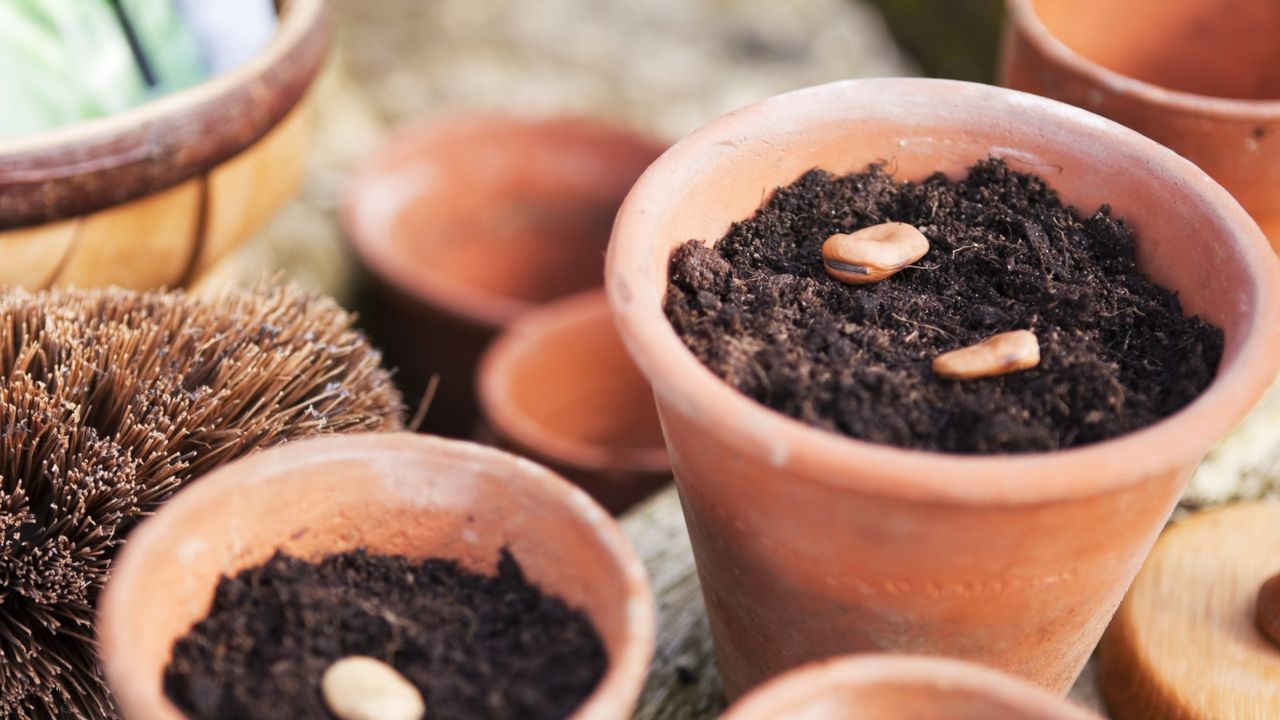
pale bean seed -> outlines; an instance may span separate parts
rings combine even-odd
[[[1016,330],[995,335],[976,344],[939,355],[933,360],[932,367],[936,374],[946,379],[965,380],[1002,375],[1036,367],[1040,360],[1040,350],[1037,337],[1030,330]]]
[[[853,284],[865,284],[885,279],[918,260],[926,254],[930,247],[928,239],[915,226],[898,222],[889,222],[863,228],[848,234],[835,234],[826,239],[822,247],[823,262],[828,274],[841,282]]]
[[[390,666],[374,658],[359,656],[351,656],[336,661],[327,668],[321,680],[322,695],[330,711],[341,720],[420,720],[425,714],[424,700],[416,687]]]

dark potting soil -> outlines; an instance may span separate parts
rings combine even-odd
[[[735,388],[764,405],[812,425],[862,439],[904,447],[962,453],[1002,453],[1055,450],[1096,442],[1146,426],[1184,407],[1210,384],[1223,352],[1223,333],[1195,317],[1184,317],[1175,294],[1144,280],[1135,266],[1133,232],[1105,206],[1087,217],[1068,206],[1037,176],[1012,170],[1002,160],[988,159],[974,166],[956,183],[939,174],[918,183],[896,181],[880,165],[841,178],[817,169],[776,192],[752,218],[736,224],[712,248],[694,240],[678,248],[672,260],[665,312],[680,336],[704,364]],[[826,237],[889,221],[912,223],[928,237],[932,247],[921,260],[886,280],[865,285],[844,285],[826,274],[819,251]],[[1031,370],[981,380],[953,381],[935,376],[930,365],[935,356],[1013,329],[1032,329],[1041,344],[1041,365]]]
[[[504,550],[495,577],[472,573],[447,560],[412,561],[402,557],[373,555],[360,551],[330,556],[315,564],[278,554],[264,565],[220,581],[209,616],[176,644],[164,680],[165,693],[189,716],[203,720],[228,719],[331,718],[321,694],[320,679],[330,663],[350,655],[372,656],[393,666],[422,693],[430,720],[486,718],[564,718],[589,696],[605,672],[607,660],[601,640],[586,616],[527,583],[516,560]]]

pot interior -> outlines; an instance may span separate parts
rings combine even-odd
[[[1118,73],[1163,87],[1208,96],[1257,100],[1280,99],[1280,6],[1273,0],[1034,0],[1033,7],[1048,31],[1081,56]]]
[[[634,135],[583,121],[557,120],[530,122],[492,118],[461,118],[397,136],[367,174],[355,195],[354,212],[357,232],[366,235],[361,244],[379,269],[411,293],[448,298],[442,302],[463,315],[475,313],[499,325],[529,306],[601,285],[604,253],[615,213],[632,184],[661,149]]]
[[[666,449],[650,386],[630,359],[615,328],[602,293],[590,293],[539,310],[518,320],[503,343],[495,346],[485,400],[490,416],[504,433],[561,463],[592,466],[596,469],[660,470],[666,467]]]

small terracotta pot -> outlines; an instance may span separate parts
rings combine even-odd
[[[582,487],[611,512],[619,514],[671,481],[671,469],[650,387],[627,354],[616,331],[603,291],[589,291],[536,308],[510,324],[486,350],[478,370],[477,392],[483,416],[497,443],[545,464]]]
[[[1275,246],[1280,248],[1280,43],[1280,3],[1268,0],[1007,0],[1008,15],[999,72],[1001,84],[1075,104],[1130,126],[1192,160],[1233,193],[1261,224]]]
[[[932,657],[901,655],[862,655],[812,664],[792,671],[756,689],[728,710],[721,720],[921,720],[1101,720],[1097,716],[1047,692],[999,672],[968,663]]]
[[[485,345],[499,329],[532,306],[602,284],[603,257],[615,212],[632,183],[664,147],[636,133],[587,120],[530,120],[478,115],[464,115],[424,123],[396,133],[357,175],[350,186],[344,209],[346,233],[370,278],[364,321],[375,343],[383,348],[389,364],[400,369],[398,378],[407,397],[416,401],[434,373],[442,381],[424,429],[455,435],[469,435],[475,422],[474,367]]]
[[[619,212],[607,265],[607,288],[621,336],[655,393],[694,549],[720,664],[730,695],[739,693],[770,675],[814,659],[871,649],[955,656],[994,666],[1061,693],[1076,677],[1203,454],[1239,421],[1272,379],[1280,362],[1280,269],[1260,230],[1233,198],[1192,164],[1134,131],[1066,104],[995,87],[928,79],[877,79],[838,83],[781,95],[725,116],[679,142],[644,173]],[[1109,441],[1060,452],[999,456],[964,456],[902,449],[859,441],[811,427],[761,406],[714,376],[681,342],[661,309],[671,252],[687,239],[717,240],[733,222],[750,216],[770,192],[815,167],[846,174],[882,160],[903,179],[920,179],[937,170],[958,177],[973,163],[992,154],[1045,177],[1070,203],[1089,211],[1106,202],[1136,230],[1138,263],[1153,281],[1177,291],[1185,309],[1225,330],[1225,353],[1214,383],[1185,409],[1152,426]]]
[[[583,493],[545,469],[520,458],[474,444],[402,433],[327,437],[284,445],[227,465],[186,488],[131,534],[100,602],[96,629],[105,673],[123,715],[132,720],[176,720],[182,716],[163,694],[162,676],[174,642],[207,614],[219,578],[265,562],[278,549],[308,559],[364,547],[375,553],[454,558],[470,570],[493,573],[500,547],[509,547],[532,582],[587,613],[604,641],[610,665],[598,688],[572,717],[619,719],[629,717],[644,680],[654,641],[654,606],[641,563],[614,522]]]

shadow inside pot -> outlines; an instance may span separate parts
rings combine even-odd
[[[352,183],[344,213],[347,235],[364,267],[367,281],[361,302],[363,323],[375,344],[383,349],[388,364],[399,369],[398,383],[411,402],[421,397],[431,376],[440,375],[440,387],[423,430],[455,436],[469,435],[475,422],[474,367],[482,350],[495,333],[525,310],[565,295],[601,285],[604,253],[616,210],[635,179],[663,149],[661,145],[633,132],[585,119],[523,120],[498,116],[464,115],[407,128],[391,138]]]
[[[499,444],[543,462],[583,487],[611,512],[620,513],[656,491],[671,479],[670,464],[650,386],[629,358],[616,331],[602,291],[588,291],[530,311],[511,324],[486,351],[480,366],[477,389],[486,428]]]

